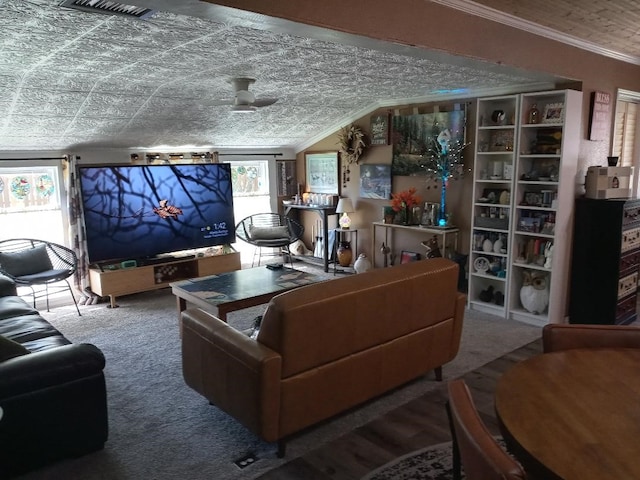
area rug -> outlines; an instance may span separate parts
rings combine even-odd
[[[25,480],[60,479],[107,480],[150,479],[159,480],[180,478],[228,480],[253,479],[357,428],[441,385],[431,373],[378,399],[305,431],[288,442],[286,458],[280,459],[276,457],[276,444],[264,442],[228,415],[211,405],[201,396],[186,386],[182,377],[180,342],[176,301],[169,289],[118,298],[119,308],[111,309],[102,304],[82,306],[80,318],[72,305],[40,312],[73,342],[86,342],[96,344],[105,353],[109,417],[109,438],[103,450],[79,458],[62,461],[21,477]],[[488,315],[466,312],[460,352],[455,360],[444,366],[444,378],[457,377],[540,337],[540,328],[512,322]],[[229,314],[228,323],[240,329],[249,328],[256,316],[264,311],[264,305]],[[251,454],[256,460],[243,469],[234,462]]]
[[[452,446],[451,442],[445,442],[440,444],[424,448],[397,458],[364,476],[361,480],[453,480],[452,467]]]
[[[399,457],[388,463],[368,473],[360,480],[453,480],[452,447],[451,442],[445,442],[440,444],[424,448]],[[505,448],[504,441],[499,437],[495,438],[501,446]],[[461,478],[465,478],[464,471]]]

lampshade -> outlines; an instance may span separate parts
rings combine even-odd
[[[336,213],[342,213],[343,215],[339,218],[339,223],[342,229],[349,229],[351,225],[351,220],[348,216],[348,213],[354,212],[355,210],[350,199],[348,198],[340,198],[337,205],[336,209]]]
[[[347,198],[340,198],[337,205],[336,209],[336,213],[351,213],[355,211],[352,204],[351,199]]]

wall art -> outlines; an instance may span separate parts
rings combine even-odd
[[[422,166],[430,157],[433,143],[442,131],[448,129],[451,134],[451,145],[465,145],[465,109],[446,112],[438,112],[423,114],[393,116],[392,129],[393,156],[392,163],[392,175],[404,176],[426,174],[426,170]]]
[[[391,164],[363,164],[360,168],[360,197],[364,198],[381,199],[389,199],[391,194]]]

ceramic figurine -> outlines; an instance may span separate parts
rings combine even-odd
[[[358,257],[354,264],[354,270],[358,273],[363,273],[371,269],[372,265],[367,256],[363,253],[358,256]]]
[[[544,312],[548,306],[549,300],[548,278],[546,273],[535,271],[523,270],[523,284],[520,290],[520,298],[522,305],[529,313],[540,314]]]
[[[484,302],[491,302],[494,298],[494,287],[491,285],[489,285],[486,290],[482,290],[479,294],[479,299]]]
[[[430,258],[443,257],[438,244],[438,240],[435,234],[431,239],[421,242],[421,245],[427,249],[425,254],[426,258]]]
[[[545,260],[544,264],[544,268],[549,269],[553,268],[552,267],[553,253],[553,246],[554,245],[549,242],[545,248],[544,252]]]

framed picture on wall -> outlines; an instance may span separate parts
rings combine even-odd
[[[339,195],[339,163],[337,151],[327,152],[305,153],[305,178],[307,191],[314,193],[321,193],[326,194]]]
[[[374,115],[370,117],[370,124],[371,138],[370,145],[389,145],[390,135],[390,115],[386,113],[379,115]]]
[[[362,164],[360,167],[360,197],[364,198],[383,199],[389,200],[391,193],[391,164]]]

